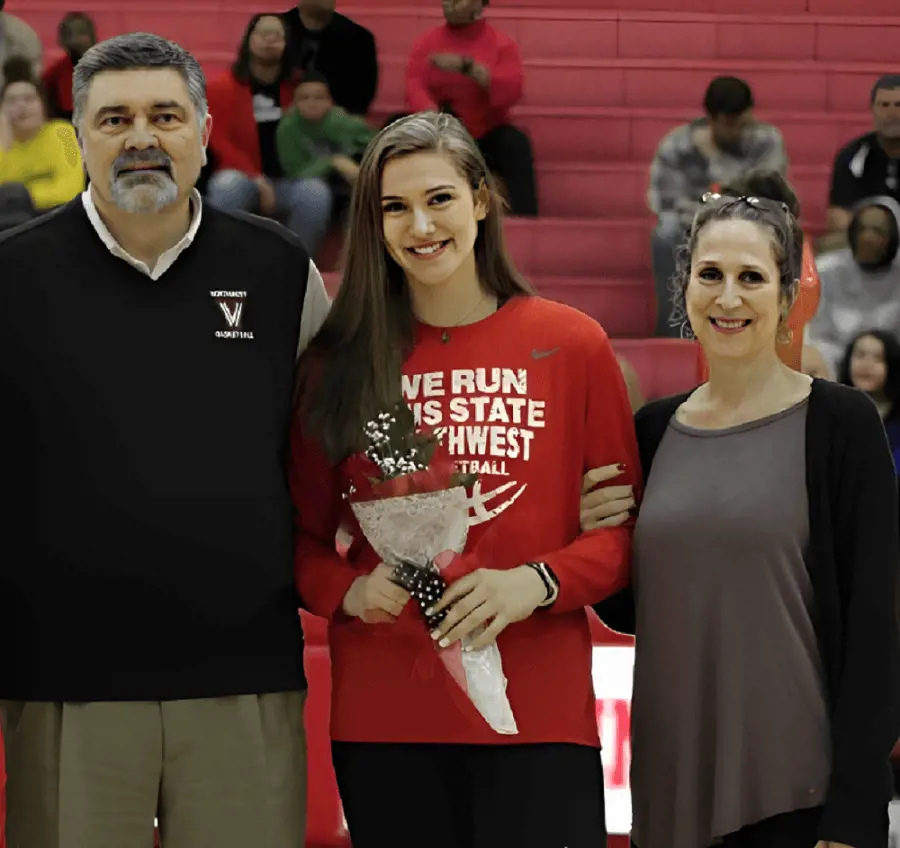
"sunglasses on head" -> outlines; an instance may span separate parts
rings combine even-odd
[[[742,202],[753,207],[762,206],[776,206],[782,210],[786,215],[789,211],[789,207],[786,203],[772,200],[767,198],[761,198],[750,196],[740,196],[726,195],[716,192],[707,192],[702,195],[701,202],[705,204],[723,199],[730,200],[736,202]]]

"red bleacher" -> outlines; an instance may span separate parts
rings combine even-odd
[[[831,160],[841,144],[872,126],[867,110],[870,87],[877,76],[898,70],[895,57],[900,37],[896,0],[856,0],[851,6],[842,0],[492,0],[489,18],[519,40],[527,66],[526,98],[515,111],[516,121],[529,132],[535,149],[543,218],[508,223],[509,244],[518,264],[544,295],[572,303],[599,319],[614,338],[615,350],[633,364],[648,398],[686,389],[696,382],[700,366],[696,347],[687,342],[646,340],[655,319],[648,244],[652,223],[644,202],[648,164],[663,133],[699,113],[703,92],[711,77],[726,72],[746,78],[754,88],[761,116],[781,127],[808,229],[815,235],[823,225]],[[86,0],[77,5],[95,17],[101,37],[124,31],[151,30],[184,43],[212,72],[232,61],[248,16],[260,7],[249,0],[115,0]],[[327,741],[330,672],[322,622],[304,617],[310,644],[306,661],[312,685],[308,713],[310,733],[309,841],[314,846],[345,845]],[[408,49],[419,32],[441,21],[438,0],[346,0],[339,10],[375,31],[382,70],[375,120],[403,108],[403,76]],[[29,20],[49,46],[54,44],[57,22],[70,8],[66,0],[8,0],[7,10]],[[595,641],[616,640],[596,622]],[[339,280],[334,273],[325,275],[332,290]]]
[[[567,300],[600,319],[613,336],[641,337],[652,327],[654,309],[647,242],[652,223],[645,206],[647,165],[662,134],[697,113],[704,86],[715,73],[732,73],[745,77],[755,89],[760,116],[777,124],[784,134],[791,162],[791,175],[803,203],[805,226],[816,235],[824,220],[830,162],[839,144],[871,126],[866,107],[873,78],[891,70],[900,18],[879,18],[891,10],[879,0],[864,0],[853,5],[854,17],[846,17],[847,5],[829,0],[757,0],[751,7],[743,0],[514,0],[494,0],[490,17],[519,41],[527,66],[526,96],[515,118],[529,132],[534,144],[543,217],[536,221],[512,221],[509,228],[510,245],[518,262],[545,295]],[[231,61],[252,5],[248,0],[129,2],[95,1],[82,4],[96,18],[101,35],[148,28],[173,38],[193,50],[211,71]],[[403,107],[402,77],[409,46],[422,30],[441,21],[437,0],[358,0],[340,6],[342,11],[375,31],[382,69],[375,120]],[[52,45],[57,21],[67,7],[62,0],[9,0],[9,11],[23,13]]]

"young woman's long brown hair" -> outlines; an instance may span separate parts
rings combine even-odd
[[[476,143],[457,119],[447,114],[419,113],[391,123],[372,140],[363,158],[351,202],[349,242],[342,284],[328,317],[307,352],[299,370],[300,411],[307,434],[320,442],[332,461],[339,461],[364,446],[363,429],[366,423],[401,399],[401,367],[412,346],[415,318],[404,273],[388,253],[383,234],[381,187],[384,166],[394,158],[425,152],[449,154],[473,192],[488,192],[488,213],[479,224],[475,248],[477,272],[483,289],[501,299],[535,292],[514,266],[506,250],[503,226],[503,203]]]

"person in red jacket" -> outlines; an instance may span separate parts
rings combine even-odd
[[[309,611],[330,620],[333,759],[353,848],[483,845],[532,847],[605,845],[604,788],[592,678],[592,643],[586,606],[629,580],[631,526],[581,533],[578,521],[584,471],[606,463],[624,463],[623,478],[637,486],[640,464],[625,384],[609,339],[595,320],[569,306],[540,298],[514,267],[503,243],[502,203],[476,143],[453,116],[430,112],[404,117],[384,129],[370,145],[362,161],[354,195],[347,269],[331,312],[301,362],[290,481],[298,514],[296,573],[301,600]],[[437,609],[450,609],[442,624],[430,633],[422,612],[352,522],[353,543],[345,560],[334,549],[354,461],[365,446],[364,426],[401,399],[424,425],[444,431],[445,446],[460,470],[478,474],[469,494],[468,541]],[[492,729],[455,685],[436,652],[470,637],[472,647],[498,643],[518,733],[505,735]]]
[[[482,16],[489,0],[443,0],[443,10],[446,23],[424,33],[415,42],[409,60],[406,77],[406,106],[409,111],[447,111],[458,117],[476,139],[488,165],[504,185],[512,215],[536,216],[539,211],[532,149],[528,135],[510,123],[510,110],[523,96],[524,70],[519,47],[511,37],[491,26]]]
[[[207,95],[215,126],[210,142],[210,151],[216,170],[209,181],[206,194],[211,203],[221,208],[246,211],[283,219],[288,227],[298,235],[311,255],[315,255],[329,227],[332,208],[332,190],[323,179],[288,179],[284,177],[277,150],[276,135],[282,114],[292,105],[297,76],[291,52],[287,47],[284,21],[276,14],[257,14],[250,19],[234,66],[209,82]]]
[[[95,23],[91,16],[83,12],[70,12],[63,17],[58,27],[58,42],[65,54],[47,66],[42,75],[42,82],[47,95],[49,117],[71,121],[73,113],[72,93],[74,68],[85,52],[97,42]]]

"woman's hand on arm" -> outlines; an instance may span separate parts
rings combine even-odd
[[[615,527],[624,524],[631,516],[631,511],[636,505],[632,485],[601,485],[623,474],[623,470],[621,464],[614,464],[591,469],[584,475],[580,511],[580,522],[582,532],[604,527]]]

